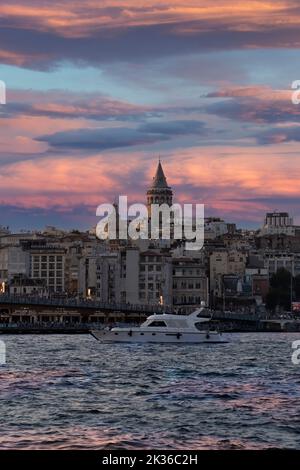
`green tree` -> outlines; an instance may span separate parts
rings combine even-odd
[[[268,309],[273,310],[278,306],[282,307],[287,310],[290,310],[291,304],[291,273],[284,268],[280,268],[271,278],[270,283],[270,288],[267,297],[266,301],[266,305]]]
[[[297,275],[294,279],[293,283],[293,287],[295,298],[294,300],[299,301],[300,301],[300,275]]]

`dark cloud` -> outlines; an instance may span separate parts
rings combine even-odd
[[[205,107],[207,113],[234,120],[257,123],[272,123],[295,122],[300,122],[300,107],[292,104],[291,100],[287,96],[286,101],[272,101],[272,99],[265,100],[253,98],[237,98],[219,101]]]
[[[235,30],[230,28],[230,24],[215,19],[165,23],[152,25],[132,26],[128,28],[92,30],[82,37],[65,37],[55,32],[46,32],[26,27],[26,17],[17,24],[3,17],[0,23],[0,36],[1,50],[6,52],[2,56],[2,62],[20,64],[25,67],[44,70],[51,68],[63,61],[70,61],[74,63],[99,65],[103,63],[118,61],[142,61],[175,55],[207,51],[230,50],[249,48],[299,47],[299,28],[297,24],[287,26],[279,24],[270,25],[264,29],[255,29]]]
[[[285,207],[285,210],[288,204],[291,206],[294,205],[298,205],[300,202],[300,196],[298,197],[291,197],[283,195],[278,196],[274,195],[275,196],[263,197],[236,197],[231,199],[229,198],[225,198],[222,200],[235,202],[237,201],[242,202],[246,202],[263,203],[268,204],[271,208],[277,207],[275,208],[281,207]]]
[[[86,149],[95,150],[104,150],[127,147],[152,143],[167,139],[167,137],[162,135],[142,133],[137,130],[128,128],[109,128],[105,129],[83,129],[58,132],[54,134],[39,137],[35,140],[46,142],[53,147],[58,148]]]
[[[295,142],[300,142],[300,126],[294,126],[292,127],[280,127],[269,129],[260,133],[255,135],[258,143],[262,145],[277,144],[294,141]]]
[[[65,131],[55,133],[50,135],[41,136],[35,139],[46,143],[55,148],[89,149],[100,150],[104,150],[134,146],[159,142],[168,140],[173,137],[198,133],[199,132],[204,132],[204,126],[202,122],[189,120],[183,121],[176,121],[149,123],[142,125],[135,129],[126,127],[106,128],[93,128]]]
[[[173,120],[175,121],[170,121],[150,122],[139,126],[139,131],[143,132],[160,134],[171,135],[184,135],[193,134],[199,132],[203,132],[204,128],[204,124],[202,122],[193,120]]]
[[[65,208],[65,209],[60,206],[55,206],[47,209],[41,208],[31,208],[14,205],[0,204],[1,216],[5,226],[9,226],[10,229],[18,231],[21,229],[25,229],[29,230],[36,229],[40,230],[50,223],[64,229],[78,229],[87,230],[96,224],[98,220],[95,214],[95,208],[83,204]]]

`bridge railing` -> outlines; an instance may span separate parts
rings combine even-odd
[[[82,309],[105,310],[131,312],[160,313],[166,310],[165,308],[159,305],[145,305],[139,304],[117,303],[100,302],[95,300],[71,298],[66,298],[66,299],[54,297],[42,297],[26,295],[0,294],[0,303],[4,304],[25,305],[36,305],[60,308],[78,308]]]

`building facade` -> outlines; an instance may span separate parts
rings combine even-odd
[[[43,247],[30,249],[30,274],[32,279],[39,279],[45,282],[45,284],[49,293],[63,293],[65,290],[65,249],[57,247],[47,246]]]

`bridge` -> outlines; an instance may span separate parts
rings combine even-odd
[[[50,297],[43,297],[27,295],[23,296],[22,295],[2,294],[0,296],[0,309],[4,307],[26,307],[30,308],[35,307],[39,309],[45,308],[50,309],[60,309],[82,311],[118,312],[129,313],[141,313],[148,315],[155,313],[164,313],[162,312],[170,313],[170,310],[160,305],[147,305],[123,303],[103,302],[87,299],[70,298]]]
[[[125,303],[108,303],[87,299],[31,296],[32,295],[22,295],[0,294],[0,324],[17,322],[35,324],[60,324],[59,327],[67,322],[70,326],[73,321],[76,325],[97,322],[134,322],[139,323],[152,313],[171,313],[175,311],[160,305],[136,305]],[[220,311],[211,312],[208,310],[201,315],[219,322],[222,328],[237,331],[300,331],[300,320],[285,318],[271,317],[267,314]]]
[[[217,320],[221,324],[224,329],[229,329],[239,331],[300,331],[300,319],[281,316],[282,317],[275,316],[271,316],[268,314],[255,313],[251,314],[247,314],[239,312],[232,312],[214,311],[211,317],[212,321]],[[210,316],[208,312],[202,316]]]

